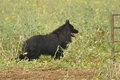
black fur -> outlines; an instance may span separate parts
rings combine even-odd
[[[33,36],[24,42],[22,50],[25,53],[27,52],[27,54],[21,54],[19,55],[19,59],[21,60],[25,58],[26,56],[29,60],[30,61],[32,59],[38,59],[41,54],[46,55],[52,55],[50,56],[55,58],[53,59],[60,59],[60,56],[64,57],[63,56],[63,52],[62,48],[65,49],[67,48],[67,44],[70,42],[72,42],[71,38],[72,37],[70,36],[75,37],[73,33],[78,33],[78,30],[74,29],[74,28],[69,22],[69,20],[66,20],[65,24],[64,24],[60,27],[55,30],[49,34],[45,35],[37,35]]]

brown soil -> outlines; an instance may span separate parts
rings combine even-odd
[[[0,80],[64,80],[62,79],[67,80],[77,80],[84,79],[91,80],[94,76],[94,71],[90,71],[78,69],[73,69],[75,70],[49,70],[45,71],[41,70],[14,70],[5,72],[1,71],[0,72]]]

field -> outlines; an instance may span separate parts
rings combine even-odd
[[[115,53],[115,58],[114,62],[111,58],[111,22],[110,24],[111,18],[111,14],[119,14],[120,12],[120,4],[119,0],[0,0],[0,80],[119,80],[120,78],[120,53]],[[45,34],[49,33],[60,26],[65,23],[66,19],[70,20],[71,24],[73,24],[75,28],[79,30],[79,32],[76,36],[76,38],[73,38],[72,41],[67,50],[64,50],[64,58],[55,61],[48,56],[41,56],[40,59],[31,61],[29,62],[26,60],[21,61],[17,63],[16,63],[15,59],[21,52],[22,45],[25,40],[34,35],[39,34]],[[115,38],[116,40],[120,40],[120,32],[119,30],[115,30]],[[116,17],[115,20],[115,26],[120,26],[120,17]],[[115,48],[116,50],[120,50],[120,43],[115,43]]]

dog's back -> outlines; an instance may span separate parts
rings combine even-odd
[[[54,34],[49,34],[47,35],[37,35],[30,38],[24,42],[22,50],[24,52],[28,52],[28,54],[26,54],[27,57],[33,59],[34,59],[38,58],[38,54],[40,57],[41,54],[46,55],[54,55],[54,54],[56,50],[58,45],[59,45],[59,41],[57,36]],[[35,55],[37,56],[34,56]]]

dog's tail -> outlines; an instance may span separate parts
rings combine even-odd
[[[16,62],[18,62],[18,58],[20,62],[23,58],[24,60],[27,54],[27,52],[23,53],[25,54],[20,54],[16,59],[15,57]]]
[[[20,61],[21,60],[25,58],[25,55],[24,54],[20,54],[19,57]]]

